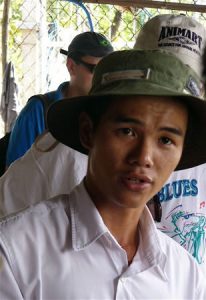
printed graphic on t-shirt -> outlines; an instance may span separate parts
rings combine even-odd
[[[205,262],[206,248],[206,208],[205,199],[200,198],[198,181],[195,179],[182,179],[168,182],[161,190],[158,194],[162,207],[162,218],[160,223],[157,223],[157,227],[175,240],[195,257],[198,263],[201,264]]]

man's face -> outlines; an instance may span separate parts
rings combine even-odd
[[[171,173],[176,167],[181,157],[187,125],[187,121],[188,115],[187,110],[183,105],[169,97],[138,96],[131,96],[113,102],[102,117],[98,126],[95,131],[89,128],[89,118],[83,123],[83,132],[87,132],[84,140],[88,141],[89,157],[88,170],[86,178],[86,185],[89,192],[97,206],[105,205],[132,208],[143,207],[148,200],[159,191]]]
[[[97,64],[102,58],[103,57],[84,56],[80,58],[80,60],[75,63],[74,72],[74,77],[75,83],[78,88],[79,92],[79,95],[87,95],[90,89],[91,89],[93,74],[93,72],[91,72],[91,66],[88,66],[91,65],[97,65]],[[88,63],[89,65],[87,66]]]

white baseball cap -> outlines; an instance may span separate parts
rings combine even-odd
[[[180,59],[187,65],[189,65],[201,78],[203,69],[202,62],[202,57],[203,53],[206,43],[206,31],[205,27],[194,19],[188,16],[180,14],[181,15],[166,14],[156,16],[144,24],[137,37],[134,47],[136,49],[155,49],[159,48],[170,51]]]

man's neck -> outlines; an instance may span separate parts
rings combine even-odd
[[[70,82],[69,84],[65,86],[65,88],[63,92],[65,98],[71,98],[75,97],[82,96],[82,95],[79,88],[75,85]]]
[[[103,212],[100,207],[99,211],[106,225],[121,247],[126,251],[129,265],[132,261],[138,249],[139,243],[139,232],[138,225],[140,216],[139,212],[133,212],[131,208],[129,212],[124,212],[122,215],[121,212],[116,211],[113,215],[111,211],[107,214],[107,212],[103,210]]]
[[[124,207],[118,206],[114,201],[108,200],[108,202],[105,198],[101,200],[99,194],[96,198],[95,194],[94,189],[89,189],[89,181],[87,176],[84,181],[85,187],[101,216],[106,226],[122,248],[126,251],[128,259],[128,263],[130,263],[135,255],[139,245],[139,231],[138,227],[140,217],[144,208],[144,206],[134,208]]]

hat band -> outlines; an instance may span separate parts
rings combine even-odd
[[[103,74],[101,84],[103,85],[108,84],[115,81],[122,80],[127,80],[132,79],[130,80],[143,79],[149,79],[150,74],[151,70],[149,67],[148,69],[130,70],[121,70],[123,71],[110,72]]]

